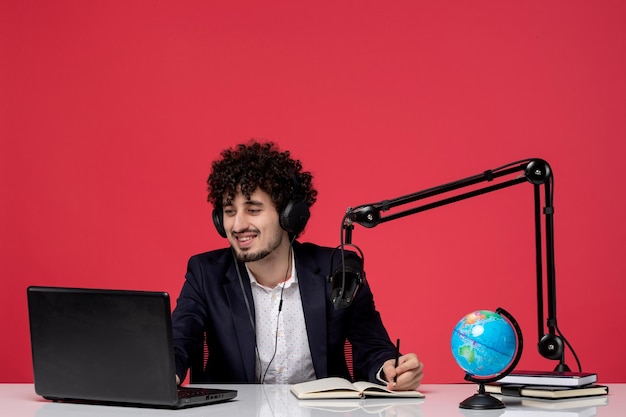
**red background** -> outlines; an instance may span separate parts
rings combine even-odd
[[[546,158],[555,173],[555,233],[559,326],[577,352],[585,370],[598,372],[602,382],[626,382],[622,305],[625,291],[623,162],[626,127],[626,3],[619,1],[318,1],[314,2],[198,1],[3,1],[0,5],[1,204],[0,273],[0,382],[32,382],[25,291],[28,284],[162,290],[178,296],[189,255],[225,245],[211,224],[204,183],[211,163],[222,149],[252,137],[274,139],[312,170],[320,196],[303,239],[335,247],[339,242],[340,221],[347,207],[404,195],[528,157]],[[522,185],[368,229],[357,226],[353,240],[365,253],[368,278],[392,338],[401,337],[404,351],[415,351],[426,364],[425,383],[460,382],[464,378],[449,352],[451,330],[463,315],[476,309],[507,308],[519,321],[527,341],[520,368],[552,369],[555,364],[537,354],[532,201],[532,186]],[[569,351],[567,361],[573,369],[576,365]]]

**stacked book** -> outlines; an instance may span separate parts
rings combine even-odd
[[[528,398],[535,398],[552,400],[599,396],[608,394],[608,386],[597,384],[597,374],[593,373],[571,372],[529,371],[514,371],[495,383],[485,385],[485,391],[488,393]]]

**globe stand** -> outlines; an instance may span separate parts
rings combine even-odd
[[[515,352],[511,360],[503,371],[497,374],[488,376],[478,376],[471,374],[466,368],[465,380],[473,382],[479,385],[478,393],[465,399],[459,404],[459,408],[473,410],[492,410],[505,408],[505,404],[500,400],[487,393],[485,389],[485,384],[495,382],[501,379],[512,371],[520,360],[523,348],[523,338],[521,330],[517,322],[512,315],[502,308],[496,308],[496,314],[503,316],[511,325],[515,334],[517,344]],[[474,314],[479,313],[483,314],[491,312],[484,310],[474,312]],[[457,326],[464,324],[464,318]],[[458,359],[457,363],[463,368]],[[478,335],[483,335],[481,331]],[[471,316],[467,314],[466,318]]]
[[[459,407],[464,409],[481,410],[500,409],[505,407],[504,403],[498,399],[489,394],[485,390],[484,383],[479,383],[479,388],[478,393],[466,399],[459,404]]]

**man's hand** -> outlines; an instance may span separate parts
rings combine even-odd
[[[395,359],[387,360],[383,365],[383,374],[388,382],[387,389],[400,391],[409,390],[415,390],[420,384],[423,377],[423,364],[418,360],[417,355],[413,353],[409,353],[400,357],[398,363],[398,368],[395,367]]]
[[[180,379],[178,375],[176,375],[176,384],[177,386],[180,385]]]

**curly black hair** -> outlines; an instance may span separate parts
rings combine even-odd
[[[223,201],[232,201],[239,189],[246,198],[250,198],[251,194],[258,188],[269,194],[278,212],[282,213],[289,201],[295,200],[304,202],[310,207],[316,202],[317,193],[312,184],[312,174],[307,171],[302,171],[301,161],[291,158],[289,151],[281,151],[274,142],[260,142],[254,139],[248,142],[222,151],[220,159],[213,161],[212,166],[212,171],[207,180],[208,188],[208,201],[217,209],[221,208]]]

